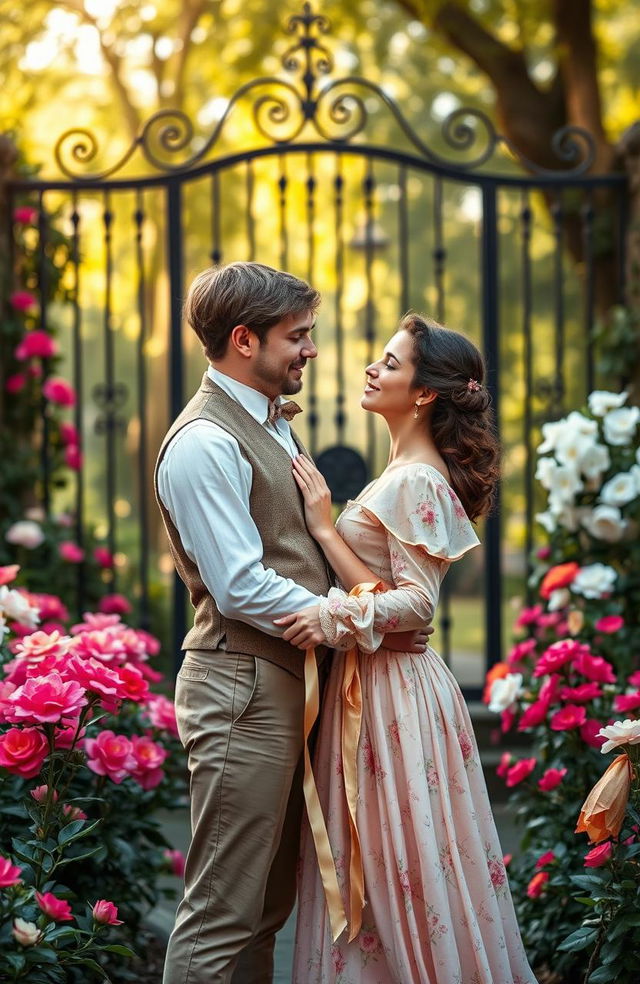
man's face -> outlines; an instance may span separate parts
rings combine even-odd
[[[311,338],[311,332],[315,323],[314,312],[308,311],[294,315],[290,315],[270,328],[264,341],[256,352],[252,362],[252,371],[256,387],[272,400],[281,395],[292,395],[298,393],[302,387],[302,373],[307,360],[317,357],[317,349]]]

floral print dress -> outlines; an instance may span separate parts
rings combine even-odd
[[[347,505],[336,526],[346,543],[388,587],[384,593],[354,597],[335,587],[321,604],[321,621],[331,644],[345,650],[357,642],[362,690],[363,716],[357,763],[358,790],[357,823],[362,849],[366,898],[360,934],[349,944],[346,931],[332,944],[328,914],[308,824],[303,831],[293,984],[535,984],[521,941],[468,710],[453,676],[433,648],[421,654],[406,654],[379,648],[384,633],[392,628],[415,629],[433,620],[440,586],[450,564],[480,542],[456,494],[436,469],[423,463],[392,467]],[[314,769],[345,908],[347,903],[349,829],[342,777],[340,691],[344,656],[336,652],[323,702]]]

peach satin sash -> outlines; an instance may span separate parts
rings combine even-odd
[[[305,685],[304,738],[304,796],[327,905],[333,941],[348,927],[350,942],[360,932],[364,897],[364,878],[360,843],[356,822],[357,794],[357,755],[362,719],[362,695],[358,661],[358,651],[355,646],[345,654],[341,694],[342,700],[341,745],[345,794],[349,825],[350,849],[348,896],[349,904],[349,919],[348,923],[338,883],[336,870],[326,826],[314,779],[308,745],[308,738],[319,713],[319,684],[314,648],[306,649],[304,669]],[[383,581],[357,584],[350,592],[350,596],[358,596],[364,593],[384,591]]]

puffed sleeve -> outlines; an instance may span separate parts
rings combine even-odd
[[[352,596],[335,587],[320,604],[321,626],[330,645],[339,649],[348,649],[355,644],[364,652],[375,652],[387,632],[408,631],[425,627],[433,618],[445,567],[480,543],[455,491],[430,466],[412,465],[401,469],[367,496],[366,503],[355,505],[365,511],[372,520],[385,528],[394,585],[382,593]]]

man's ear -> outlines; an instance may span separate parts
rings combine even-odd
[[[256,335],[245,325],[236,325],[231,332],[229,340],[229,344],[244,358],[250,358],[255,351],[258,340]]]

